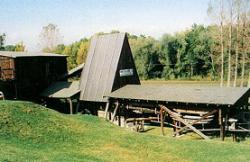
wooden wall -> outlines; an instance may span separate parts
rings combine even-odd
[[[9,65],[13,68],[13,72],[12,81],[8,80],[3,80],[1,77],[1,79],[7,86],[6,82],[10,82],[9,87],[13,87],[11,91],[15,92],[10,94],[15,94],[15,96],[10,97],[13,98],[24,99],[29,100],[38,99],[41,92],[43,90],[48,87],[51,83],[58,80],[60,76],[66,73],[67,71],[67,64],[66,57],[46,57],[42,56],[44,57],[21,57],[5,59],[7,60],[11,60]],[[4,63],[1,63],[7,67],[8,63],[6,60]],[[5,87],[2,89],[11,89]],[[3,92],[6,93],[11,93],[9,92]]]
[[[0,80],[5,80],[3,81],[9,80],[13,80],[15,77],[15,67],[13,58],[6,57],[0,56]]]

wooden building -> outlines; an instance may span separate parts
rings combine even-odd
[[[248,101],[250,94],[250,88],[229,88],[225,87],[178,85],[140,85],[140,81],[137,72],[126,34],[122,33],[92,37],[91,43],[86,62],[82,73],[79,87],[80,93],[80,98],[83,108],[89,108],[90,111],[105,107],[105,112],[104,116],[109,118],[113,122],[116,118],[121,125],[121,116],[125,118],[124,122],[152,121],[156,120],[161,121],[162,131],[164,135],[163,127],[165,122],[174,127],[175,135],[187,130],[194,131],[203,138],[208,139],[208,137],[202,132],[207,131],[219,131],[223,140],[225,135],[225,130],[229,130],[228,124],[230,118],[235,118],[239,112],[243,111],[248,109]]]
[[[12,52],[0,51],[0,89],[5,95],[5,97],[11,99],[11,98],[32,100],[38,98],[41,91],[48,87],[51,83],[59,79],[59,77],[66,73],[67,73],[67,65],[66,56],[57,54],[44,53],[30,52]]]
[[[86,61],[84,68],[82,72],[80,83],[80,88],[81,92],[80,95],[80,99],[86,108],[89,103],[93,107],[93,102],[98,107],[104,104],[108,101],[104,96],[109,93],[122,87],[128,84],[140,84],[140,82],[131,51],[128,41],[128,39],[125,33],[116,33],[107,35],[95,36],[92,38]]]
[[[244,128],[240,129],[229,129],[230,119],[240,122],[241,118],[238,115],[243,111],[248,110],[248,101],[250,94],[250,88],[230,87],[202,86],[188,85],[172,85],[127,85],[107,95],[110,102],[106,105],[114,105],[115,109],[112,109],[113,115],[112,121],[116,114],[124,116],[127,121],[129,121],[127,113],[136,110],[155,110],[154,112],[155,116],[158,116],[161,121],[162,130],[162,134],[164,134],[163,127],[167,120],[169,124],[175,128],[174,136],[188,129],[195,132],[203,138],[208,140],[208,137],[202,132],[215,131],[219,131],[222,139],[225,137],[225,131],[231,132],[250,132],[250,131]],[[142,118],[142,120],[152,120],[156,118]],[[107,106],[106,113],[108,113],[108,110],[113,106]]]

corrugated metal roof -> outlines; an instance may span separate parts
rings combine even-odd
[[[246,95],[250,96],[250,89],[248,88],[231,87],[203,86],[178,85],[177,85],[170,84],[172,85],[128,85],[113,92],[105,95],[112,98],[133,99],[155,101],[177,102],[184,103],[210,104],[223,105],[233,105],[241,98]]]
[[[41,93],[41,96],[51,98],[69,98],[75,95],[80,92],[79,87],[79,81],[70,82],[66,82],[60,81],[62,82],[56,82],[51,85]]]
[[[11,58],[24,57],[67,57],[67,56],[59,54],[48,53],[36,52],[20,52],[4,51],[0,51],[0,56],[11,57]]]
[[[99,102],[104,102],[107,100],[103,97],[105,93],[112,92],[115,88],[119,88],[124,85],[128,83],[133,84],[140,84],[139,78],[135,67],[131,51],[128,42],[127,37],[125,33],[118,33],[114,34],[104,35],[99,36],[95,36],[92,38],[85,65],[81,76],[80,87],[81,91],[80,100]],[[119,68],[126,68],[133,69],[134,73],[132,77],[124,77],[121,79],[116,79],[119,72]],[[121,55],[125,58],[120,62]]]

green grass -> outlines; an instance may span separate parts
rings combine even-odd
[[[239,143],[225,142],[214,140],[209,141],[189,139],[177,139],[169,136],[163,137],[152,130],[151,134],[132,132],[114,125],[99,118],[94,116],[84,115],[65,115],[29,102],[13,101],[0,101],[0,161],[75,161],[126,161],[130,162],[159,161],[173,161],[177,162],[182,161],[216,161],[220,162],[225,161],[250,161],[250,143],[247,141]]]

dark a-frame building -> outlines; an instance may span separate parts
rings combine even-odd
[[[137,72],[131,50],[129,44],[127,36],[125,33],[114,33],[116,34],[102,35],[97,35],[92,38],[86,62],[83,70],[81,76],[80,85],[80,89],[81,93],[80,96],[80,101],[87,103],[95,103],[94,105],[99,105],[97,103],[104,104],[108,101],[104,96],[128,84],[134,84],[139,85],[140,83],[139,77]]]

